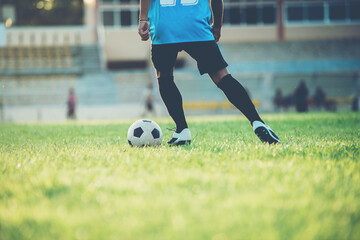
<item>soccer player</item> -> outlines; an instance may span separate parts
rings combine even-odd
[[[258,114],[250,98],[243,86],[235,79],[231,75],[227,68],[228,65],[222,55],[217,44],[220,39],[223,15],[223,0],[140,0],[140,10],[138,32],[142,41],[146,41],[151,37],[152,45],[151,56],[157,75],[160,94],[169,114],[176,124],[176,130],[168,144],[171,145],[191,144],[191,134],[183,110],[182,97],[174,81],[173,71],[178,52],[183,50],[196,60],[200,74],[207,73],[215,84],[222,90],[228,99],[237,109],[241,111],[250,122],[256,135],[264,142],[271,144],[281,142],[269,126],[265,124]]]

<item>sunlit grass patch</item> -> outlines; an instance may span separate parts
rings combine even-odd
[[[128,145],[126,137],[127,130],[133,121],[82,122],[39,124],[0,124],[0,239],[357,239],[360,235],[360,126],[360,115],[351,113],[317,113],[305,114],[263,115],[265,119],[282,140],[281,144],[273,146],[262,144],[253,133],[249,123],[241,116],[189,117],[189,124],[193,137],[192,145],[183,147],[169,147],[164,143],[159,147],[133,148]],[[172,132],[165,129],[173,127],[171,120],[155,119],[163,130],[165,143],[171,136]]]

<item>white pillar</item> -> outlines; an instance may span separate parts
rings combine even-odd
[[[84,24],[87,26],[92,27],[96,24],[95,22],[96,18],[95,13],[95,0],[84,0]]]
[[[92,29],[93,34],[93,38],[92,42],[96,44],[98,43],[98,2],[96,2],[100,0],[84,0],[84,22],[86,26]]]
[[[0,22],[0,47],[5,47],[6,45],[6,28],[4,23]]]

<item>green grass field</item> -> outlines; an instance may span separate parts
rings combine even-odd
[[[154,148],[133,148],[128,145],[126,137],[127,131],[133,120],[114,122],[81,122],[34,124],[0,124],[0,240],[15,239],[166,239],[170,240],[205,239],[217,240],[240,239],[360,239],[360,115],[352,113],[310,113],[297,114],[262,115],[281,138],[283,144],[272,146],[262,144],[253,133],[248,122],[242,116],[189,117],[189,126],[192,130],[193,142],[191,146],[170,148],[164,144],[171,136],[171,132],[165,129],[173,126],[169,119],[155,119],[163,129],[164,137],[163,146]]]

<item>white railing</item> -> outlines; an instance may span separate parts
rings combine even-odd
[[[6,29],[6,46],[42,46],[75,45],[87,45],[94,44],[95,42],[93,31],[92,27],[82,26],[76,26],[36,27],[33,26],[29,27],[12,27]]]

